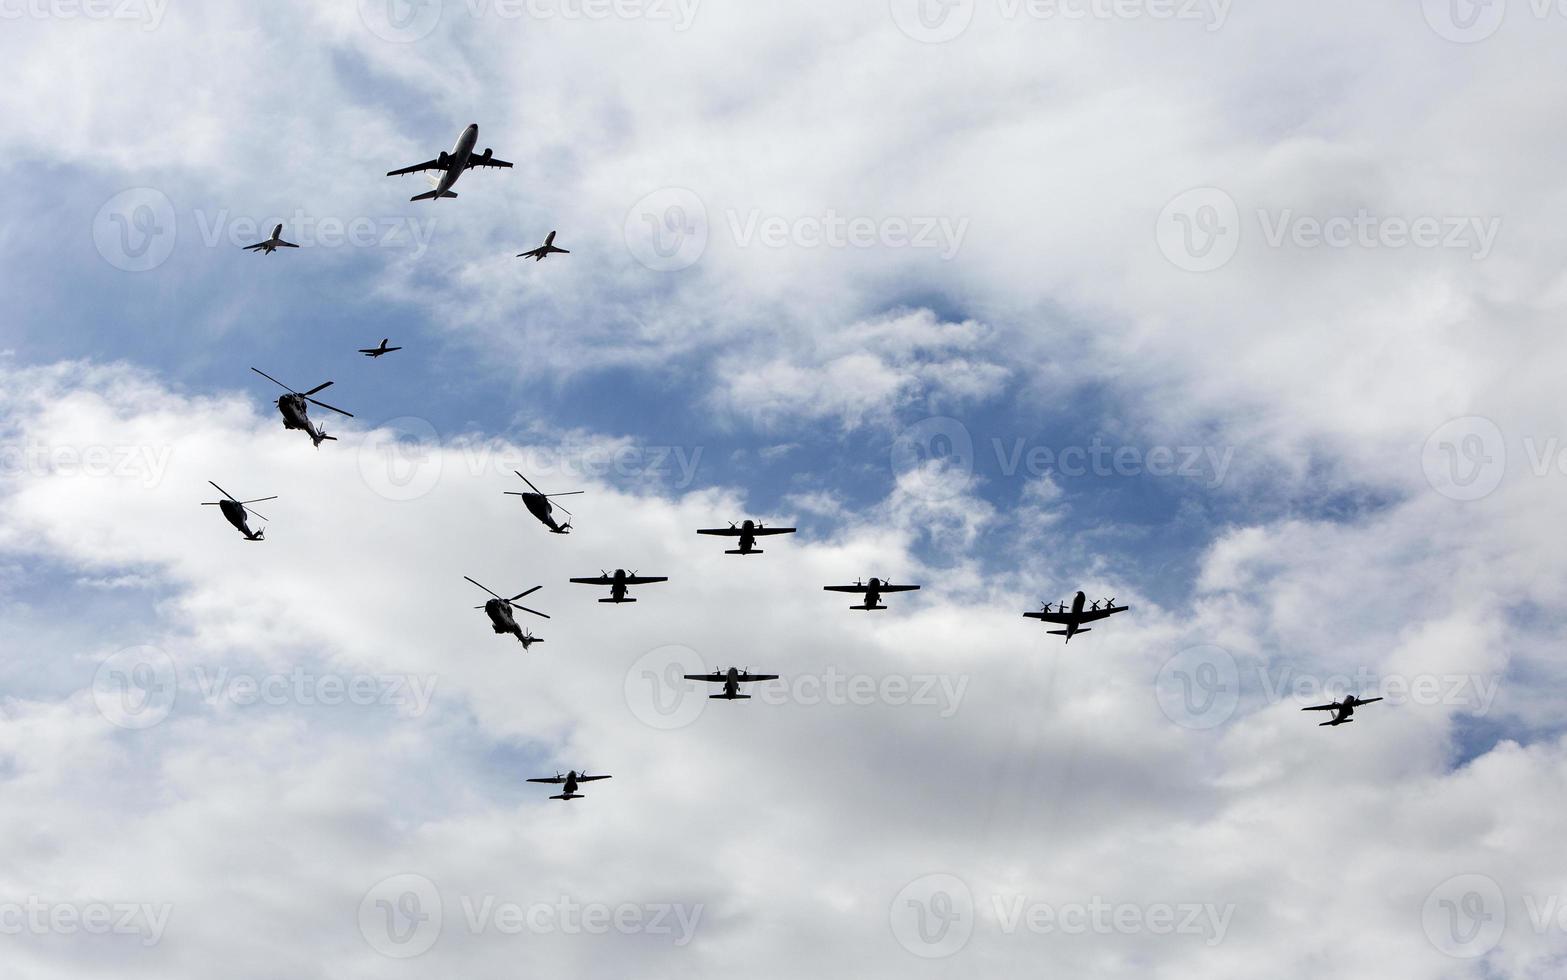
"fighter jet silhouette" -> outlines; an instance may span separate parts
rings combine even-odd
[[[535,249],[520,253],[515,257],[532,257],[538,262],[550,254],[570,254],[568,250],[556,247],[552,244],[556,237],[556,231],[552,230],[547,236],[543,245]]]
[[[273,230],[271,237],[267,240],[244,247],[244,250],[259,250],[269,255],[279,247],[298,248],[297,244],[287,242],[281,239],[282,224],[277,224]]]

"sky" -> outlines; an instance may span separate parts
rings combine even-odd
[[[1249,3],[1214,0],[833,0],[340,0],[253,5],[172,0],[0,0],[0,163],[10,187],[0,245],[0,955],[15,978],[855,977],[1360,978],[1519,980],[1560,977],[1566,959],[1567,668],[1563,668],[1567,442],[1558,406],[1566,306],[1564,8],[1541,0]],[[426,180],[382,175],[449,149],[467,124],[513,169],[468,171],[452,200],[409,202]],[[1132,608],[1064,644],[1022,613],[1081,591]],[[530,589],[532,648],[493,632],[465,575],[506,596]],[[283,429],[273,387],[252,366],[354,414],[311,411],[337,442]],[[748,518],[799,528],[743,558],[694,530]],[[550,536],[517,502],[518,472],[565,499],[574,532]],[[568,579],[617,568],[670,577],[617,607]],[[923,586],[865,614],[820,587],[874,576]],[[730,666],[781,675],[731,703],[680,677]],[[212,482],[263,505],[265,541],[248,543],[221,519]],[[613,775],[566,803],[526,779],[572,769]],[[1336,729],[1300,709],[1349,695],[1384,698]],[[277,222],[299,249],[249,254]],[[569,255],[522,260],[553,229]],[[373,361],[355,353],[385,337],[403,350]]]

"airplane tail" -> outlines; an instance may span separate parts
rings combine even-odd
[[[740,699],[750,699],[751,695],[737,693],[733,694],[727,694],[721,693],[708,695],[710,699],[725,699],[729,700]]]
[[[740,550],[742,549],[731,549],[724,552],[726,554],[746,555],[747,554],[760,554],[764,553],[762,549]]]
[[[583,798],[583,794],[560,794],[551,796],[550,799],[570,800],[579,798]]]
[[[1070,630],[1052,630],[1046,631],[1052,635],[1060,635],[1065,636],[1069,639],[1071,635],[1091,632],[1091,628],[1082,628],[1074,631]]]
[[[848,608],[852,610],[882,610],[888,608],[884,605],[876,605],[863,604],[859,605],[853,605]]]
[[[603,603],[630,603],[638,601],[632,597],[613,598],[615,597],[605,597],[598,599],[598,602]]]
[[[432,191],[411,197],[410,202],[414,201],[427,200],[439,198],[454,198],[458,197],[458,193],[449,191],[444,192]]]
[[[1318,727],[1331,727],[1347,723],[1351,723],[1355,720],[1353,718],[1344,719],[1320,723]]]

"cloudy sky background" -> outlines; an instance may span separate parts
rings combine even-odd
[[[1567,14],[1523,0],[1228,5],[1217,0],[749,4],[664,0],[371,0],[267,5],[35,0],[3,6],[0,154],[11,188],[0,246],[0,840],[0,944],[9,977],[977,976],[1546,978],[1567,960],[1563,622],[1566,441],[1558,413],[1565,258],[1561,62]],[[514,170],[468,172],[454,201],[408,203],[424,180],[380,175],[447,149],[467,122]],[[282,426],[254,365],[355,413],[319,451]],[[1065,646],[1019,614],[1081,588],[1134,609]],[[533,650],[490,632],[467,574],[508,595],[539,583]],[[711,702],[670,674],[731,664],[785,675],[750,702]],[[246,497],[277,494],[265,544],[245,544],[209,507],[209,478]],[[744,560],[692,531],[749,515],[802,529]],[[552,537],[521,511],[513,468],[571,497],[577,533]],[[620,608],[565,580],[618,566],[672,577]],[[819,586],[874,574],[925,585],[869,616]],[[575,767],[614,774],[568,806],[523,779]],[[1389,698],[1333,731],[1297,709],[1349,692]],[[297,252],[244,254],[280,220]],[[554,228],[571,256],[515,260]],[[386,335],[406,350],[373,363],[353,353]]]

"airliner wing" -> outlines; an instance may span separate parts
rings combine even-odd
[[[487,157],[477,154],[471,154],[467,162],[467,168],[481,167],[512,168],[514,164],[502,160],[491,157]]]
[[[435,159],[419,164],[387,172],[387,176],[394,176],[414,173],[429,170],[445,171],[448,168],[437,159]]]

